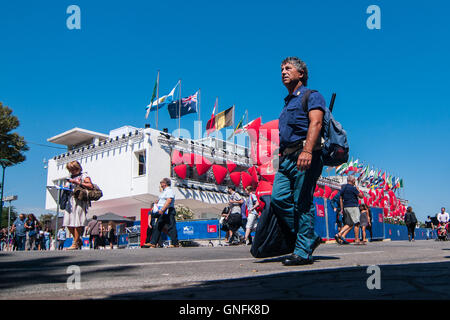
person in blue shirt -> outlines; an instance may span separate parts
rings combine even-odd
[[[63,250],[65,241],[66,239],[66,232],[64,227],[61,227],[57,234],[58,251],[59,250]]]
[[[25,220],[25,216],[24,214],[20,214],[18,218],[14,221],[12,230],[15,231],[15,240],[19,251],[24,251],[25,249],[26,235]]]
[[[50,245],[51,235],[49,229],[50,228],[45,228],[44,235],[44,243],[45,247],[44,245],[45,250],[50,250]]]
[[[280,152],[279,167],[275,177],[271,199],[271,206],[296,235],[295,251],[281,263],[286,266],[312,264],[313,262],[312,253],[322,240],[314,230],[315,208],[313,201],[313,195],[316,183],[322,171],[323,165],[320,148],[323,117],[326,110],[325,99],[318,91],[309,91],[306,87],[308,79],[308,70],[306,64],[297,57],[287,57],[281,64],[281,75],[282,81],[289,93],[284,100],[284,106],[279,117],[279,130]],[[308,96],[307,102],[304,97]]]
[[[336,242],[339,244],[349,244],[345,239],[346,235],[351,231],[352,227],[354,227],[355,239],[355,244],[366,244],[360,241],[359,236],[360,218],[360,214],[359,203],[358,198],[363,198],[363,194],[355,186],[356,182],[355,177],[351,175],[347,177],[347,183],[341,187],[340,196],[340,203],[341,211],[344,215],[344,222],[345,224],[338,234],[335,235]]]
[[[338,233],[344,225],[343,222],[343,214],[341,213],[340,206],[340,190],[331,200],[331,205],[336,214],[336,222]]]

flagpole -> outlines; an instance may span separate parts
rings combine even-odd
[[[181,135],[181,78],[179,81],[179,110],[178,114],[179,124],[179,139]]]
[[[234,131],[235,125],[235,105],[233,105],[233,116],[232,114],[233,129]],[[233,131],[232,142],[234,145],[234,133]],[[236,144],[235,146],[235,153],[236,151]]]
[[[246,148],[249,148],[249,140],[248,131],[245,136],[245,143]],[[246,123],[248,126],[248,110],[246,110]]]
[[[201,119],[200,113],[201,111],[201,88],[199,88],[198,93],[199,91],[198,98],[198,121],[202,120]]]
[[[215,116],[218,112],[219,107],[218,102],[218,95],[216,98],[216,105],[213,110],[213,112],[214,118]],[[217,130],[214,124],[214,129],[213,133],[215,133],[215,138],[217,138]],[[216,109],[217,106],[217,111]],[[215,119],[214,120],[215,122]]]
[[[160,70],[158,70],[157,81],[157,102],[156,123],[156,130],[158,130],[158,117],[159,101],[159,80]]]

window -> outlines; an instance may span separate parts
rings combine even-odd
[[[136,152],[137,166],[137,172],[138,176],[141,176],[146,174],[146,151]]]

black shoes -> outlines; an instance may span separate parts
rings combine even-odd
[[[312,245],[311,248],[312,252],[311,255],[315,250],[322,242],[322,240],[320,236],[319,237],[318,236]]]
[[[311,259],[305,259],[295,254],[292,254],[292,255],[285,259],[282,263],[285,266],[291,266],[306,265],[313,264],[313,260]]]
[[[283,261],[282,260],[282,264],[286,266],[303,265],[313,264],[313,259],[305,259],[295,254],[293,254],[289,256]],[[322,241],[321,237],[317,237],[313,243],[311,247],[311,255],[315,250],[322,242]]]

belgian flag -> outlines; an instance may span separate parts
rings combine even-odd
[[[226,110],[219,113],[213,117],[207,122],[206,129],[207,132],[217,131],[223,128],[233,126],[234,120],[234,114],[235,106],[233,105],[232,107]]]

